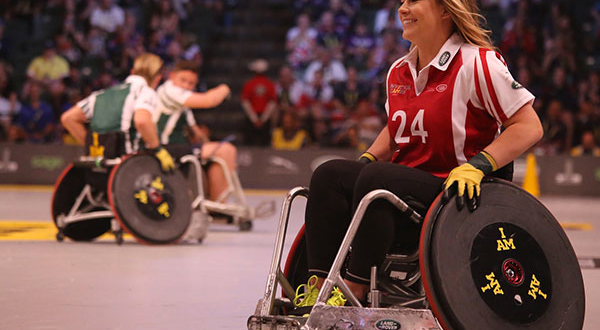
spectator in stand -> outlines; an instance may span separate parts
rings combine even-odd
[[[300,128],[300,122],[296,113],[288,111],[283,113],[281,120],[281,126],[274,129],[271,142],[272,149],[283,150],[298,150],[307,146],[310,140],[307,131]]]
[[[348,31],[355,13],[358,8],[354,6],[346,0],[330,0],[329,5],[329,11],[331,11],[333,15],[335,30],[340,34],[345,35]]]
[[[279,72],[279,78],[276,84],[276,91],[278,103],[278,113],[292,112],[296,112],[296,107],[300,101],[303,92],[304,86],[300,80],[296,80],[292,69],[290,66],[284,65]]]
[[[396,30],[398,31],[402,29],[402,25],[397,10],[397,2],[393,0],[388,0],[384,2],[384,7],[378,10],[375,16],[373,30],[376,35],[380,35],[384,30]]]
[[[346,114],[350,114],[357,108],[358,102],[367,98],[369,92],[366,86],[359,81],[357,68],[353,67],[349,67],[347,71],[347,81],[338,83],[334,87],[334,95],[333,104],[335,108],[340,109]]]
[[[540,142],[538,147],[543,154],[554,155],[570,150],[566,140],[571,140],[570,136],[572,124],[570,123],[571,117],[565,114],[560,100],[556,99],[552,99],[549,103],[547,107],[546,113],[542,120],[542,124],[544,131],[543,139]]]
[[[503,54],[514,57],[524,53],[528,56],[533,56],[537,50],[535,37],[533,29],[528,24],[528,18],[523,16],[518,16],[505,25],[509,28],[506,29],[500,48]]]
[[[376,40],[368,31],[367,25],[364,22],[360,21],[356,23],[354,32],[351,34],[346,43],[346,62],[358,68],[362,71],[366,70],[368,58],[375,46]]]
[[[171,5],[171,1],[165,0],[160,0],[157,5],[157,9],[154,10],[151,19],[150,25],[150,29],[155,31],[159,30],[163,32],[166,36],[172,37],[177,34],[178,30],[179,21],[179,17]]]
[[[314,72],[312,81],[306,85],[299,105],[299,112],[301,117],[307,125],[312,137],[312,140],[320,143],[328,132],[328,123],[331,124],[330,119],[330,115],[328,109],[331,108],[331,102],[333,99],[333,88],[325,81],[322,70],[318,70]]]
[[[59,80],[49,85],[43,98],[51,107],[55,118],[59,118],[62,113],[62,105],[66,102],[67,96],[66,91],[66,87],[63,81]]]
[[[360,143],[359,138],[357,125],[349,122],[345,122],[343,126],[334,134],[331,140],[331,146],[341,148],[348,148],[352,149],[359,150]]]
[[[297,71],[303,71],[314,56],[314,52],[316,45],[317,31],[310,26],[310,18],[308,14],[300,14],[297,18],[297,25],[289,30],[286,37],[286,49],[288,53],[288,63]]]
[[[563,67],[559,66],[553,70],[552,75],[552,79],[551,83],[545,86],[544,95],[547,99],[554,98],[560,100],[563,108],[572,114],[575,110],[577,105],[576,100],[575,93],[572,86],[569,84],[566,71]]]
[[[347,80],[347,73],[343,63],[337,59],[333,59],[332,50],[323,47],[320,47],[317,52],[317,59],[311,62],[307,68],[304,76],[304,80],[307,84],[314,80],[314,75],[316,71],[322,71],[324,80],[328,84],[333,84]]]
[[[0,141],[4,141],[8,139],[12,124],[17,121],[16,120],[21,109],[21,105],[17,98],[16,92],[12,92],[7,98],[0,94]]]
[[[54,44],[51,40],[47,40],[44,45],[44,49],[43,54],[33,59],[27,69],[27,76],[37,82],[43,83],[46,86],[53,82],[61,79],[67,76],[69,72],[69,65],[67,61],[56,53],[56,49]]]
[[[156,54],[162,58],[166,58],[168,46],[171,41],[171,39],[167,36],[165,32],[161,30],[155,30],[151,33],[147,47],[148,50],[153,53]]]
[[[27,100],[21,108],[16,121],[17,135],[12,137],[18,141],[24,141],[32,143],[36,143],[53,142],[55,136],[56,118],[52,109],[49,104],[41,100],[42,87],[39,83],[34,81],[26,86],[28,90],[26,94],[28,95]]]
[[[182,39],[181,44],[183,48],[183,53],[182,57],[187,60],[194,62],[199,69],[203,63],[203,57],[202,50],[200,46],[197,42],[197,38],[194,34],[190,33],[182,33]]]
[[[119,26],[123,25],[125,20],[125,16],[124,12],[122,8],[115,4],[113,0],[101,0],[99,6],[95,7],[91,12],[90,19],[90,25],[99,29],[107,33],[111,33],[115,31]]]
[[[574,121],[573,144],[575,145],[580,144],[585,132],[589,131],[593,132],[598,129],[600,134],[600,119],[598,115],[594,113],[593,105],[589,100],[585,99],[579,102],[579,110],[575,116]]]
[[[595,142],[594,136],[592,131],[585,131],[581,138],[581,144],[571,149],[570,154],[572,156],[591,156],[600,157],[600,147],[597,146]]]
[[[600,109],[600,71],[593,71],[588,74],[587,80],[585,80],[586,84],[586,88],[582,91],[580,91],[581,96],[585,97],[585,98],[589,99],[593,106]]]
[[[408,47],[404,44],[400,42],[397,42],[396,36],[393,30],[385,30],[383,33],[382,40],[371,53],[367,65],[368,72],[367,73],[367,79],[373,79],[382,73],[387,73],[387,69],[389,68],[388,59],[392,58],[396,59],[401,57],[408,53]]]
[[[555,39],[545,39],[545,51],[542,63],[542,68],[543,72],[548,72],[551,68],[560,67],[566,70],[566,74],[577,72],[575,56],[573,50],[568,49],[565,43],[565,37],[560,35]]]
[[[82,46],[83,46],[87,54],[91,57],[103,58],[106,57],[106,38],[99,28],[90,28]]]
[[[93,87],[91,87],[95,90],[105,89],[113,86],[114,85],[118,84],[118,82],[109,71],[102,71],[98,76],[93,82]]]
[[[344,43],[345,35],[336,29],[334,17],[333,13],[330,11],[325,11],[321,15],[317,38],[317,44],[321,47],[328,49],[331,53],[335,55],[337,59],[342,60],[343,58],[343,54],[342,52]]]
[[[75,63],[81,61],[82,54],[79,48],[75,47],[71,38],[65,33],[56,36],[57,53],[64,58],[70,63]]]
[[[250,64],[249,68],[255,75],[243,85],[242,96],[242,106],[247,116],[245,132],[245,141],[247,145],[264,146],[268,146],[271,139],[270,135],[272,124],[272,120],[275,114],[277,101],[275,89],[275,85],[266,75],[268,68],[268,62],[262,58],[254,61]]]
[[[357,124],[358,130],[358,137],[359,141],[358,150],[366,150],[375,140],[381,130],[384,126],[384,122],[379,114],[378,114],[376,106],[371,100],[364,100],[359,102],[358,106],[350,118]]]
[[[325,11],[326,11],[329,6],[329,0],[294,0],[293,5],[296,13],[308,13],[312,20],[316,19]]]

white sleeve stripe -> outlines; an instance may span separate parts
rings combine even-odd
[[[494,77],[491,73],[490,68],[491,64],[498,59],[496,56],[496,52],[492,51],[485,52],[486,70],[487,71],[483,72],[486,79],[486,83],[488,92],[490,96],[490,101],[494,106],[494,110],[499,123],[503,122],[502,117],[506,118],[504,111],[501,104],[500,104],[498,99],[498,95],[496,91],[495,82],[493,81]],[[492,56],[491,60],[487,57]]]
[[[488,89],[483,70],[483,66],[481,62],[481,58],[476,58],[477,71],[480,90],[481,90],[484,104],[482,105],[487,111],[496,121],[501,122],[495,108],[491,102],[491,97]],[[481,74],[478,73],[481,72]]]
[[[451,113],[453,143],[457,164],[461,165],[467,162],[464,150],[466,138],[466,125],[468,109],[467,104],[470,97],[470,93],[464,93],[464,91],[468,90],[470,83],[469,79],[461,79],[461,76],[467,72],[462,72],[467,69],[466,66],[462,66],[455,79],[455,84],[453,89]]]
[[[196,125],[196,123],[194,115],[192,111],[188,108],[185,109],[186,113],[186,119],[188,126],[192,126]]]
[[[171,115],[170,115],[165,126],[163,131],[161,135],[161,143],[164,144],[168,144],[169,142],[169,138],[173,131],[181,114],[181,112],[177,112]]]

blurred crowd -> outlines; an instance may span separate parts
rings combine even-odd
[[[58,121],[61,113],[92,91],[113,85],[126,77],[134,58],[144,52],[152,52],[162,57],[169,68],[180,57],[203,64],[202,52],[215,28],[231,25],[231,9],[235,2],[230,0],[8,0],[0,3],[0,141],[67,142]],[[408,52],[410,43],[402,39],[402,26],[397,14],[398,0],[289,0],[290,10],[297,13],[294,26],[289,29],[285,42],[286,64],[277,68],[278,76],[267,77],[267,63],[249,63],[255,74],[241,92],[241,107],[247,114],[246,143],[283,149],[296,149],[312,146],[366,149],[385,124],[385,76],[391,63]],[[480,4],[495,43],[516,80],[537,96],[534,106],[542,120],[545,132],[544,139],[534,148],[537,154],[600,154],[597,144],[600,140],[600,0],[481,0]],[[255,90],[258,82],[266,87]]]
[[[0,140],[39,143],[71,143],[59,122],[60,114],[93,91],[111,86],[126,78],[136,57],[145,52],[151,52],[160,56],[166,64],[165,72],[180,58],[196,62],[200,66],[203,60],[202,49],[209,41],[214,30],[229,23],[227,3],[221,0],[81,0],[9,0],[0,2]]]
[[[288,31],[286,43],[288,65],[281,70],[277,87],[280,107],[285,115],[281,125],[291,139],[296,130],[318,145],[365,148],[375,137],[386,121],[383,105],[385,94],[383,81],[391,63],[408,52],[410,44],[402,38],[402,26],[397,14],[398,1],[318,0],[294,0],[293,5],[297,14],[296,25]],[[537,97],[534,106],[542,120],[545,132],[544,138],[535,148],[535,153],[550,155],[568,153],[575,155],[590,154],[600,156],[600,149],[596,146],[600,140],[600,0],[481,0],[480,5],[495,43],[514,77]]]

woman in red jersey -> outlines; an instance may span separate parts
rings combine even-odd
[[[508,164],[542,138],[542,128],[538,117],[532,106],[534,96],[513,79],[502,58],[496,51],[489,38],[490,31],[483,29],[475,0],[404,0],[398,12],[404,28],[403,37],[413,43],[409,54],[393,63],[388,72],[386,109],[389,122],[358,162],[343,160],[330,161],[317,168],[312,177],[305,218],[307,251],[310,278],[301,301],[295,301],[299,307],[312,306],[332,264],[358,203],[364,195],[375,189],[387,189],[403,199],[414,199],[427,207],[444,188],[448,192],[455,189],[459,207],[467,206],[472,211],[476,211],[482,177]],[[420,227],[409,221],[398,221],[399,211],[386,200],[377,200],[368,208],[352,245],[352,252],[345,277],[346,283],[359,300],[365,300],[368,289],[370,267],[381,263],[396,238],[400,237],[407,245],[417,246]],[[335,292],[327,303],[334,305],[344,304],[345,299]]]

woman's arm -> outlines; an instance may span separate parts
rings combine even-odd
[[[372,144],[367,151],[377,158],[378,161],[390,161],[396,149],[396,145],[391,141],[387,125],[381,130],[378,136]]]
[[[542,138],[543,134],[542,126],[537,114],[530,103],[528,103],[520,108],[517,112],[503,123],[505,130],[490,144],[483,150],[492,156],[496,163],[498,168],[500,168],[518,157],[530,148]]]

